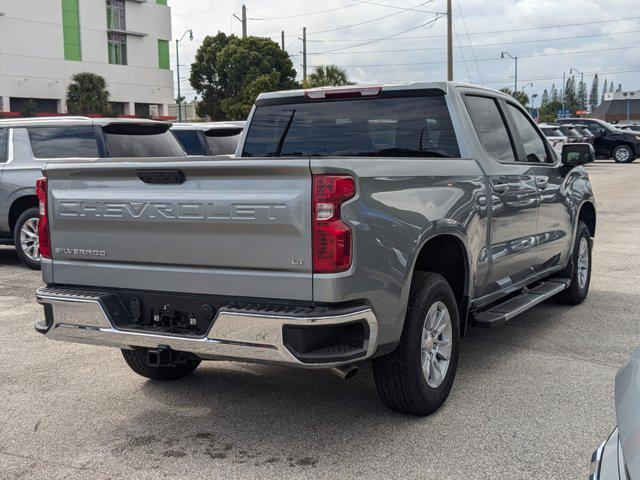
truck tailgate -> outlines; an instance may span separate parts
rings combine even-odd
[[[311,177],[308,160],[238,159],[221,158],[192,161],[169,159],[147,161],[104,160],[94,163],[49,163],[45,171],[48,182],[53,281],[57,283],[163,291],[308,300],[312,299],[311,244]]]

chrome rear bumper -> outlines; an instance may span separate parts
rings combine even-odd
[[[310,368],[328,368],[367,359],[375,353],[378,331],[378,323],[372,310],[366,307],[338,315],[299,316],[283,313],[270,313],[244,312],[231,309],[220,308],[207,335],[199,337],[175,336],[137,331],[116,329],[101,298],[104,292],[90,292],[72,289],[61,289],[44,287],[37,291],[37,301],[45,307],[46,321],[36,323],[35,329],[50,339],[120,348],[144,347],[153,348],[169,347],[174,350],[192,353],[204,359],[226,359],[245,362],[274,363]],[[297,358],[283,342],[283,326],[303,326],[307,327],[348,324],[361,321],[367,322],[368,333],[362,354],[357,357],[342,361],[308,363]]]

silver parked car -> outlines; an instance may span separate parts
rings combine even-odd
[[[618,372],[615,382],[615,397],[618,426],[607,440],[594,452],[592,459],[590,480],[631,480],[640,479],[640,350],[638,348],[624,367]]]
[[[555,151],[559,154],[561,154],[563,146],[568,143],[568,139],[566,135],[559,129],[557,125],[553,125],[541,124],[539,126],[542,132],[545,136]]]
[[[177,123],[172,126],[171,130],[183,147],[188,156],[204,156],[231,155],[235,153],[238,144],[245,125],[245,121],[239,121],[235,122],[193,123]]]
[[[113,157],[185,156],[182,147],[169,132],[170,123],[127,119],[93,119],[86,117],[51,117],[4,120],[0,122],[0,242],[15,245],[18,256],[30,268],[37,269],[40,265],[38,233],[38,199],[36,193],[36,181],[42,174],[43,164],[62,159],[93,159]]]

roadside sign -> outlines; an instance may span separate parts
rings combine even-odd
[[[557,111],[557,116],[559,119],[570,118],[570,111],[569,109],[565,109],[563,110],[561,109]]]
[[[578,110],[577,112],[576,110],[576,115],[580,116],[585,115],[589,114],[588,113],[588,111],[584,110]]]
[[[539,117],[539,109],[535,108],[533,108],[530,113],[531,113],[532,118],[537,122],[537,121]]]

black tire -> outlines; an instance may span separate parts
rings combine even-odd
[[[613,159],[618,163],[632,163],[635,159],[635,155],[634,151],[632,147],[628,145],[619,145],[615,147],[612,153]]]
[[[452,387],[458,363],[460,338],[460,323],[456,299],[448,283],[442,276],[432,273],[416,273],[412,286],[403,331],[399,345],[392,353],[373,359],[373,370],[376,387],[382,400],[390,409],[402,413],[420,416],[428,415],[434,412],[444,403]],[[441,383],[435,388],[428,384],[422,366],[421,346],[423,329],[429,309],[438,302],[442,302],[448,310],[451,321],[451,352],[448,368]]]
[[[571,305],[577,305],[583,302],[587,296],[590,284],[590,280],[592,263],[592,239],[588,228],[584,222],[580,221],[578,223],[576,238],[570,262],[562,276],[571,279],[571,283],[569,288],[559,293],[553,297],[556,302],[560,304]],[[583,238],[586,243],[588,251],[588,261],[586,281],[582,282],[579,278],[580,272],[579,264],[580,248]]]
[[[186,377],[195,371],[201,362],[201,360],[193,359],[187,359],[182,363],[178,363],[174,366],[162,366],[158,367],[149,365],[147,361],[147,348],[137,348],[133,350],[122,349],[123,356],[126,362],[134,372],[146,378],[157,380],[177,380]]]
[[[22,246],[20,237],[22,228],[28,220],[39,219],[39,209],[34,207],[35,208],[30,208],[25,211],[19,216],[14,228],[13,237],[15,248],[19,258],[26,266],[34,270],[40,270],[40,261],[33,261],[30,257],[24,250]]]

